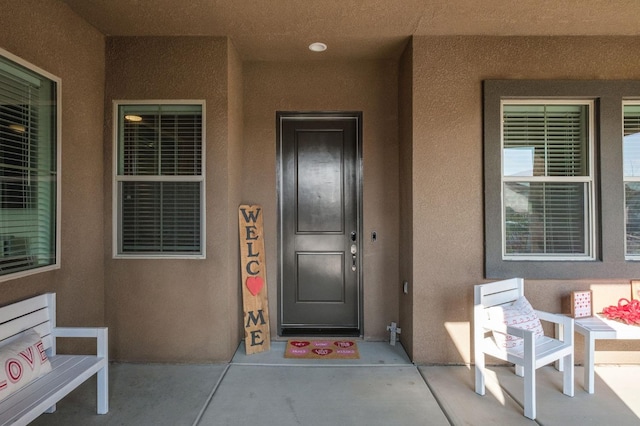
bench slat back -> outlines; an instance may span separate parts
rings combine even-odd
[[[15,339],[18,335],[27,330],[34,329],[42,338],[43,344],[45,349],[50,349],[55,342],[51,335],[52,330],[55,326],[55,293],[46,293],[8,305],[0,307],[0,345],[6,344]]]

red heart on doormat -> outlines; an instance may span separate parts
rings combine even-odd
[[[334,345],[340,348],[348,348],[354,345],[354,342],[348,341],[338,341],[334,342]]]
[[[255,296],[260,292],[263,286],[264,282],[262,278],[263,277],[256,276],[258,277],[248,277],[246,281],[246,285],[251,294]]]
[[[310,343],[311,342],[303,341],[291,341],[290,344],[299,348],[302,347],[308,346]]]
[[[324,356],[328,355],[333,352],[331,349],[314,349],[311,351],[320,356]]]

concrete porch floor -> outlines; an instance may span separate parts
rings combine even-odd
[[[285,342],[272,342],[271,352],[246,356],[242,345],[230,363],[205,365],[131,364],[112,364],[110,371],[110,412],[104,416],[95,414],[95,379],[90,380],[60,402],[56,413],[41,415],[32,425],[204,425],[236,426],[255,425],[279,426],[296,425],[485,425],[489,424],[510,425],[640,425],[640,366],[596,366],[596,394],[587,394],[582,387],[582,367],[576,367],[575,397],[571,398],[562,394],[562,375],[551,367],[539,369],[537,375],[538,415],[535,423],[522,415],[523,381],[508,367],[493,367],[488,375],[486,396],[478,396],[473,389],[473,370],[465,366],[416,366],[411,363],[400,345],[393,347],[383,342],[358,342],[361,358],[357,360],[326,360],[322,361],[290,360],[283,357]]]

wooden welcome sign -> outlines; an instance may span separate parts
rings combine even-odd
[[[252,354],[270,350],[270,332],[269,325],[268,304],[264,247],[262,207],[258,205],[240,205],[239,210],[239,233],[241,253],[241,266],[243,305],[243,320],[246,354]]]

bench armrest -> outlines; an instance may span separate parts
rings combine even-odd
[[[108,355],[108,327],[55,327],[52,331],[52,336],[56,338],[60,337],[67,338],[71,337],[88,338],[97,338],[97,356],[106,358]]]
[[[56,337],[81,337],[90,338],[92,337],[97,338],[101,333],[106,332],[107,328],[105,327],[55,327],[53,330],[53,335]]]

